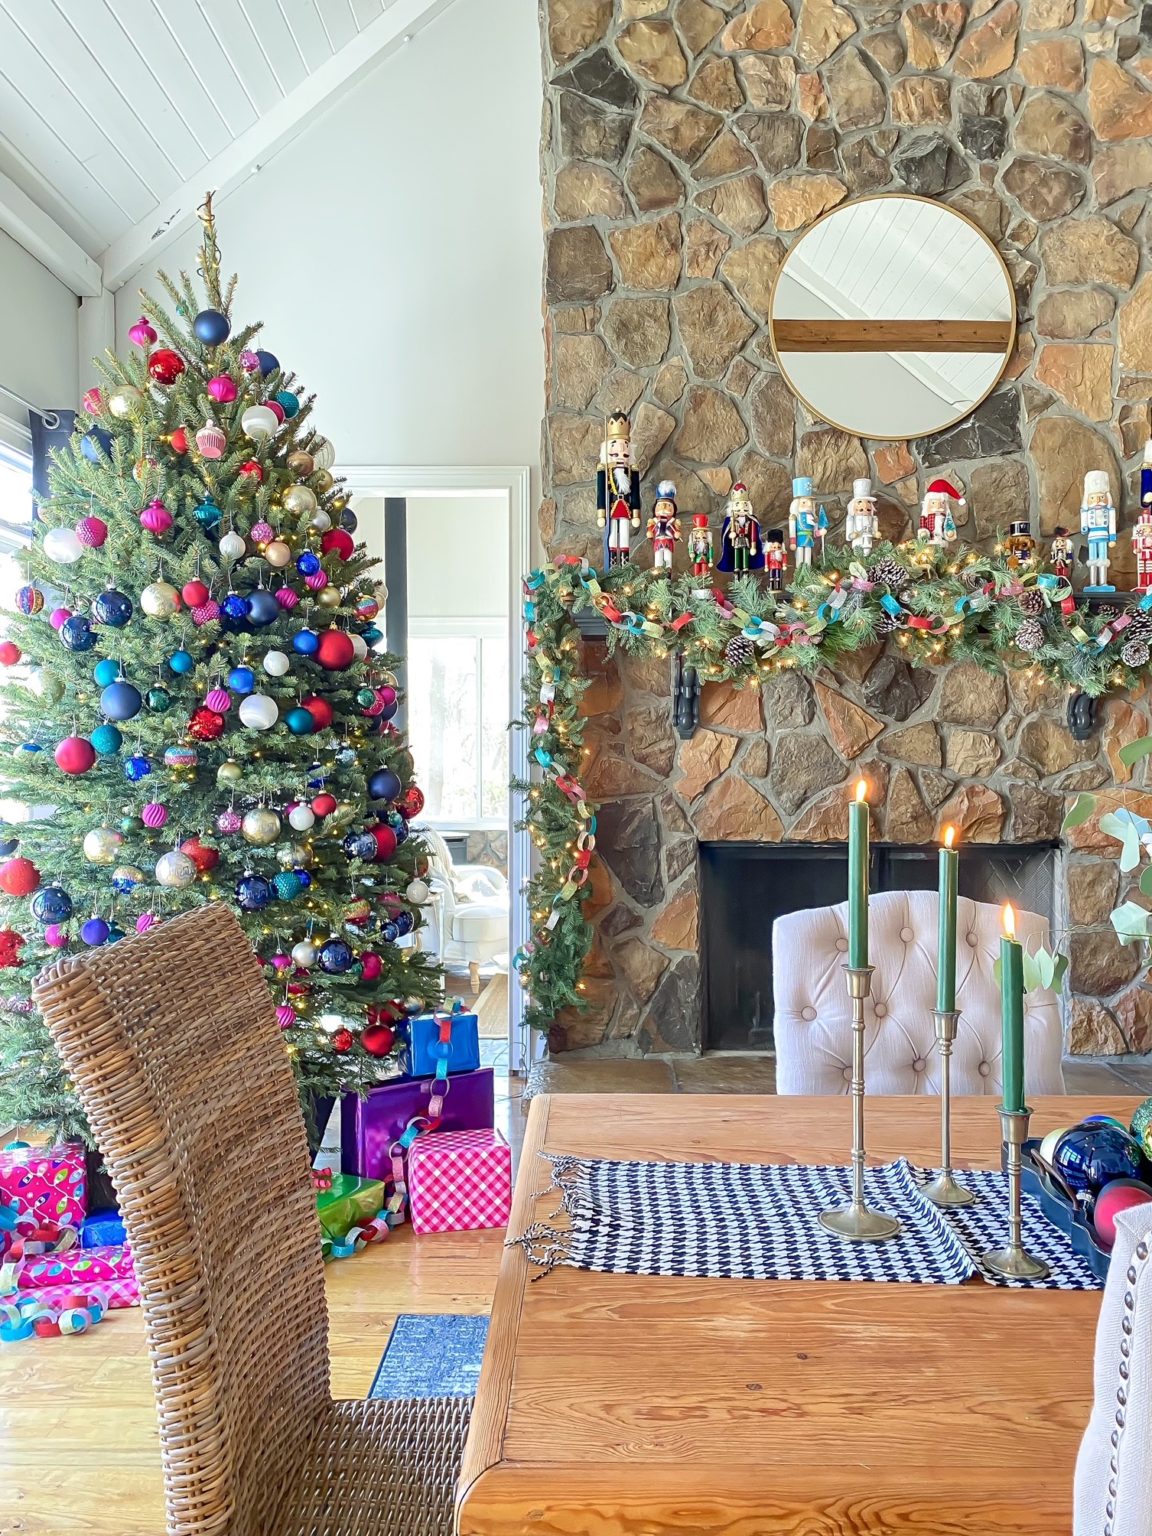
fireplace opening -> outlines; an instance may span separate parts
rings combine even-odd
[[[702,1045],[705,1050],[767,1051],[773,1049],[772,929],[777,918],[793,912],[843,902],[847,887],[847,845],[763,844],[700,843],[702,990]],[[1040,913],[1054,926],[1054,878],[1057,843],[967,845],[959,864],[959,893],[975,901],[999,904],[1009,899],[1021,909]],[[937,889],[937,847],[872,844],[871,887],[872,892]]]

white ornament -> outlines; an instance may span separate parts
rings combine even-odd
[[[330,441],[324,438],[316,438],[309,451],[312,455],[315,469],[331,469],[335,461],[335,451]]]
[[[310,941],[301,941],[294,946],[290,952],[292,960],[297,967],[304,969],[310,968],[315,962],[317,955],[316,947]]]
[[[277,416],[268,406],[256,404],[245,410],[241,419],[241,426],[246,435],[255,442],[265,441],[275,432],[279,424]]]
[[[412,880],[407,887],[405,893],[406,899],[415,905],[422,905],[428,901],[431,893],[428,885],[424,880],[416,878]]]
[[[168,620],[176,614],[181,604],[180,594],[171,584],[163,581],[157,581],[146,586],[140,594],[140,603],[142,611],[148,616],[161,620]]]
[[[277,677],[285,675],[290,670],[290,659],[285,653],[276,649],[272,649],[263,658],[262,665],[264,669],[270,676]]]
[[[279,716],[279,710],[274,698],[254,692],[244,698],[239,707],[239,719],[244,726],[254,730],[267,730],[274,726]]]
[[[191,858],[177,849],[162,856],[158,861],[155,868],[155,876],[158,883],[162,886],[179,889],[185,888],[192,884],[196,877],[196,867]]]
[[[307,831],[314,826],[316,818],[309,805],[301,803],[294,806],[288,814],[288,821],[293,830],[301,832]]]
[[[246,545],[243,538],[231,530],[219,540],[218,548],[223,559],[230,563],[242,558],[246,551]]]
[[[321,532],[325,532],[331,528],[332,522],[330,515],[322,508],[317,508],[310,520],[311,526]]]
[[[60,564],[69,565],[79,560],[84,552],[84,547],[74,529],[65,527],[59,527],[48,530],[44,537],[43,548],[45,555],[53,561]]]
[[[362,635],[358,633],[352,633],[350,636],[353,647],[355,660],[362,661],[367,657],[368,651],[368,646]]]

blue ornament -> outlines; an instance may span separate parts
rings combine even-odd
[[[219,525],[222,512],[212,498],[208,497],[195,508],[195,515],[198,521],[205,529],[210,534],[215,532]]]
[[[315,632],[306,628],[299,631],[293,636],[292,643],[293,650],[302,655],[311,656],[317,652],[319,645],[319,639]]]
[[[124,764],[125,777],[132,783],[140,782],[152,772],[152,765],[148,757],[135,752]]]
[[[94,749],[100,756],[114,755],[119,751],[123,743],[123,736],[116,726],[111,724],[102,724],[92,731],[89,738]]]
[[[89,946],[96,947],[105,943],[109,939],[110,929],[108,923],[98,917],[94,917],[85,922],[81,927],[80,936],[83,942]]]
[[[303,886],[297,875],[291,871],[281,871],[274,877],[272,882],[277,898],[283,901],[291,901],[301,893]]]
[[[316,573],[321,570],[321,562],[318,556],[312,550],[305,550],[297,558],[295,563],[297,571],[306,577]]]
[[[222,615],[230,620],[243,622],[247,620],[249,615],[249,599],[231,591],[224,599],[220,606]]]
[[[349,507],[345,507],[341,512],[339,518],[339,525],[352,534],[358,529],[358,518],[356,513]]]
[[[285,717],[285,722],[291,733],[302,736],[311,734],[316,725],[310,712],[302,707],[295,707],[289,711]]]
[[[375,859],[377,850],[376,840],[371,833],[360,831],[355,831],[346,835],[342,842],[342,850],[349,859],[358,858],[368,861]]]
[[[103,429],[94,427],[82,437],[80,445],[83,456],[91,462],[100,463],[106,457],[111,457],[112,443],[112,434]]]
[[[43,925],[66,922],[73,914],[73,903],[68,894],[60,887],[49,886],[39,890],[33,898],[31,905],[32,915]]]
[[[298,878],[303,889],[307,889],[312,884],[312,878],[309,872],[302,867],[296,866],[292,871]]]
[[[387,921],[381,925],[380,932],[384,941],[390,943],[395,943],[398,939],[400,935],[399,927],[395,921]]]
[[[42,748],[40,744],[31,741],[27,741],[20,744],[18,750],[22,752],[31,753],[41,752]]]
[[[329,974],[343,974],[351,968],[354,957],[350,946],[340,938],[331,938],[319,949],[319,964],[321,969]]]
[[[168,663],[170,669],[174,674],[183,675],[192,671],[195,666],[195,658],[185,650],[181,649],[177,651],[169,658]]]
[[[33,585],[25,585],[20,588],[16,595],[16,608],[25,615],[34,615],[42,610],[44,602],[43,593]]]
[[[1095,1195],[1101,1187],[1117,1178],[1138,1178],[1140,1169],[1141,1148],[1134,1138],[1113,1126],[1097,1122],[1078,1125],[1066,1132],[1057,1143],[1053,1159],[1055,1168],[1074,1192]]]
[[[144,882],[144,876],[142,871],[132,865],[123,865],[114,870],[111,880],[111,884],[114,892],[121,895],[128,895]]]
[[[274,899],[273,886],[265,877],[248,872],[244,874],[235,886],[235,896],[242,911],[251,912],[262,910]]]
[[[217,310],[207,309],[197,313],[192,323],[192,330],[197,339],[207,346],[216,346],[222,344],[227,338],[230,332],[230,323],[227,317]]]
[[[415,921],[411,912],[403,910],[396,914],[394,921],[401,937],[406,936],[412,932],[415,926]]]
[[[284,611],[272,593],[262,588],[258,588],[250,594],[248,601],[248,615],[250,623],[256,627],[264,627],[277,621]]]
[[[93,674],[95,682],[102,687],[106,686],[116,681],[120,674],[120,666],[118,662],[110,659],[103,659],[97,663]]]
[[[368,780],[368,794],[373,801],[393,801],[402,793],[402,784],[400,778],[393,770],[386,768],[378,770],[371,774]]]
[[[114,943],[122,939],[126,936],[124,930],[114,923],[109,926],[106,943]]]
[[[132,615],[133,607],[131,600],[123,593],[112,587],[97,596],[92,605],[93,616],[97,622],[118,629],[127,625]]]
[[[121,679],[103,689],[100,700],[101,711],[109,721],[125,721],[134,718],[141,710],[143,703],[141,695],[135,687],[126,681]]]
[[[19,844],[19,839],[16,837],[9,837],[0,840],[0,858],[7,858],[14,854]]]
[[[255,685],[255,677],[253,671],[245,666],[239,666],[232,669],[228,675],[228,685],[234,691],[241,694],[247,694],[253,692]]]
[[[383,634],[376,625],[372,624],[367,626],[361,631],[361,635],[367,645],[371,648],[383,638]]]
[[[391,810],[385,818],[387,824],[391,827],[395,834],[398,846],[404,843],[410,835],[410,828],[406,819],[397,810]]]
[[[377,717],[380,722],[386,722],[390,720],[396,715],[399,706],[397,701],[394,700],[388,703],[385,703],[379,711]]]
[[[262,376],[267,376],[280,368],[280,364],[275,355],[268,351],[258,349],[255,353]]]
[[[300,407],[299,398],[289,390],[281,390],[276,393],[275,398],[282,408],[287,419],[291,420],[298,414]]]
[[[81,615],[74,615],[64,622],[59,632],[62,644],[71,652],[85,652],[93,648],[97,642],[97,636],[86,617]]]

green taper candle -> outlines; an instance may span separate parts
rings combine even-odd
[[[1022,946],[1015,940],[1015,913],[1009,902],[1003,909],[1004,934],[1001,940],[1000,960],[1001,972],[1003,1108],[1012,1112],[1024,1111],[1025,1106],[1024,1075],[1024,994]]]
[[[944,830],[944,845],[940,848],[938,881],[939,895],[937,975],[937,996],[936,1007],[938,1012],[950,1012],[956,1009],[956,941],[958,874],[958,854],[953,845],[955,830],[951,825]]]
[[[848,965],[854,969],[868,966],[869,831],[870,809],[866,799],[867,783],[862,779],[856,784],[855,797],[849,807],[849,832],[848,843],[849,865],[848,917],[849,933]]]

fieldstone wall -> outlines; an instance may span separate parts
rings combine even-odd
[[[1152,391],[1152,275],[1145,208],[1152,177],[1152,7],[1123,0],[975,0],[901,5],[872,0],[541,0],[546,88],[542,148],[546,233],[545,314],[548,364],[540,534],[547,551],[602,556],[591,485],[606,412],[628,408],[646,488],[665,475],[678,484],[681,515],[707,510],[716,528],[732,481],[744,480],[767,527],[784,521],[793,473],[811,474],[836,526],[856,475],[873,476],[886,537],[909,533],[926,478],[947,474],[965,488],[961,537],[986,544],[1014,517],[1030,515],[1034,533],[1077,522],[1084,471],[1108,468],[1130,525]],[[1111,701],[1102,737],[1079,745],[1064,730],[1064,695],[1023,674],[1004,682],[959,667],[933,679],[888,652],[861,657],[851,673],[810,682],[784,672],[755,694],[708,688],[703,731],[679,748],[669,728],[665,663],[604,665],[589,696],[592,795],[604,802],[586,1014],[557,1022],[553,1047],[677,1051],[699,1044],[695,848],[698,838],[839,839],[846,776],[861,763],[887,792],[876,835],[920,843],[948,817],[971,839],[1055,837],[1068,793],[1124,782],[1118,744],[1149,729],[1144,701]],[[775,371],[765,323],[772,281],[790,241],[822,212],[857,195],[909,189],[964,210],[998,243],[1015,280],[1021,332],[1004,383],[966,422],[913,443],[864,441],[809,418]],[[1117,883],[1112,845],[1089,823],[1065,854],[1072,968],[1071,1047],[1087,1052],[1152,1048],[1152,1009],[1133,985],[1138,963],[1105,930]],[[1130,552],[1122,536],[1114,572],[1121,587],[1131,578]]]

